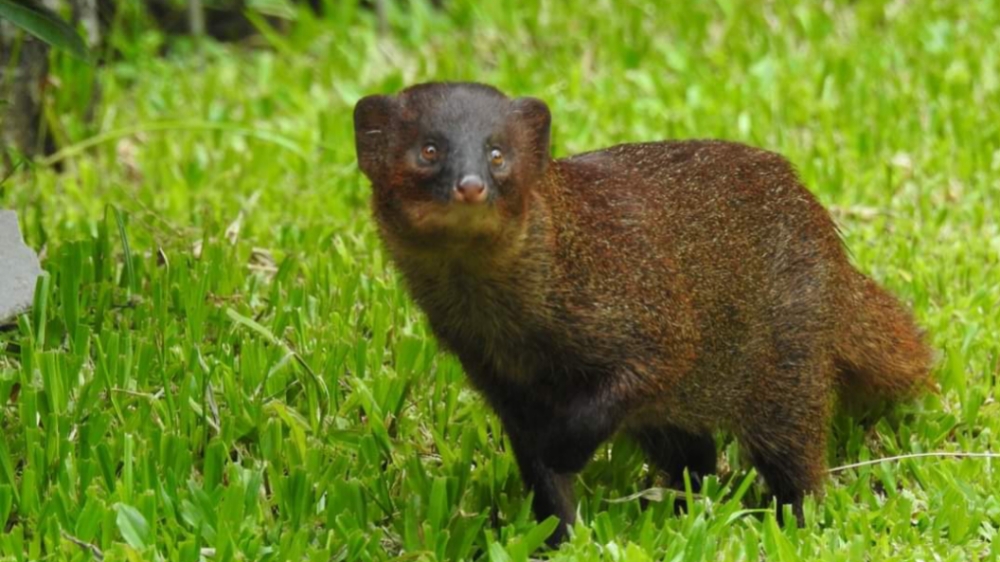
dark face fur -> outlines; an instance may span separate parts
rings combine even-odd
[[[510,99],[492,87],[468,83],[450,84],[432,83],[411,87],[396,96],[369,96],[359,101],[354,112],[356,146],[360,168],[373,183],[375,212],[385,233],[413,243],[472,242],[494,238],[524,215],[532,186],[544,173],[548,161],[550,114],[544,103],[534,98]]]

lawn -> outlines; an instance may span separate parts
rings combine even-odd
[[[96,69],[57,55],[48,109],[60,118],[60,151],[0,185],[0,207],[18,210],[27,242],[45,255],[34,311],[0,330],[0,560],[301,560],[467,559],[512,560],[972,560],[1000,558],[1000,468],[989,458],[909,458],[830,473],[824,497],[807,500],[805,528],[779,527],[765,501],[765,489],[731,439],[718,435],[721,473],[677,516],[670,493],[645,505],[635,495],[648,487],[642,456],[625,438],[610,442],[577,480],[580,518],[571,541],[556,552],[538,548],[553,525],[534,521],[500,424],[468,386],[457,360],[441,351],[380,246],[367,207],[369,186],[356,167],[350,110],[361,96],[432,79],[476,80],[547,100],[552,110],[554,151],[560,156],[626,141],[710,137],[736,140],[782,152],[837,219],[856,264],[910,304],[937,351],[940,392],[907,404],[869,428],[838,417],[829,452],[830,466],[922,452],[1000,452],[1000,406],[995,399],[1000,366],[1000,5],[996,0],[816,2],[730,0],[654,3],[569,0],[451,0],[443,13],[419,3],[389,9],[389,33],[379,36],[373,15],[344,1],[323,21],[302,13],[292,29],[240,45],[171,40],[167,56],[158,56],[165,38],[125,22],[115,33],[120,59]],[[82,102],[95,72],[103,94],[91,122]]]

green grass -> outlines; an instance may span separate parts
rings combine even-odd
[[[457,360],[441,352],[380,247],[367,208],[368,185],[355,167],[350,110],[360,96],[430,79],[473,79],[550,102],[556,151],[559,156],[623,141],[717,136],[766,147],[788,155],[823,202],[834,208],[856,263],[913,306],[939,353],[940,394],[910,404],[869,430],[838,419],[830,452],[831,466],[890,455],[931,451],[1000,451],[1000,408],[995,400],[1000,354],[1000,5],[993,0],[825,2],[814,10],[791,0],[652,3],[454,0],[444,15],[420,5],[390,11],[391,34],[379,39],[372,16],[345,3],[325,22],[303,15],[288,35],[271,37],[262,47],[177,43],[165,59],[154,56],[164,39],[126,24],[115,33],[124,58],[96,71],[59,56],[48,110],[61,117],[62,172],[43,162],[0,186],[0,206],[18,209],[29,244],[45,250],[46,280],[39,286],[35,310],[0,333],[0,524],[0,559],[91,560],[90,544],[109,560],[382,560],[478,559],[643,560],[976,560],[1000,556],[1000,471],[990,459],[911,459],[831,474],[825,498],[806,502],[807,527],[781,529],[763,505],[764,489],[731,440],[720,440],[723,475],[710,481],[688,515],[674,516],[670,499],[643,507],[629,496],[645,488],[642,458],[625,439],[611,443],[578,479],[580,519],[571,542],[555,553],[538,548],[552,524],[535,524],[498,421],[466,384]],[[94,120],[87,124],[81,102],[95,71],[104,93]]]

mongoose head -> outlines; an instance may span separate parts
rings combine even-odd
[[[373,184],[374,212],[385,235],[416,244],[473,244],[496,239],[524,219],[533,187],[544,174],[549,160],[550,113],[544,102],[534,98],[511,99],[491,86],[472,83],[429,83],[411,87],[394,96],[374,95],[360,99],[353,112],[358,165]]]

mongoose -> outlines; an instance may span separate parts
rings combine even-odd
[[[677,482],[686,467],[694,476],[712,473],[716,467],[715,429],[733,432],[780,505],[790,504],[801,525],[803,494],[821,491],[825,466],[825,444],[833,402],[875,397],[892,402],[927,387],[932,354],[908,311],[895,299],[850,264],[835,223],[781,155],[735,143],[711,140],[626,144],[557,160],[550,158],[550,111],[543,101],[529,97],[511,99],[493,87],[474,83],[429,83],[411,87],[394,96],[372,95],[359,100],[353,112],[358,165],[373,185],[372,207],[379,233],[413,298],[426,314],[435,336],[458,357],[469,379],[502,420],[539,520],[555,514],[561,521],[549,542],[561,542],[575,516],[570,477],[589,461],[599,445],[619,430],[634,436],[652,462]]]

